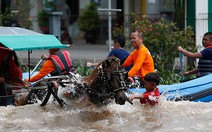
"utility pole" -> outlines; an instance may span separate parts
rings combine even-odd
[[[123,11],[120,9],[111,9],[111,0],[108,0],[108,8],[106,9],[102,9],[100,8],[97,10],[102,11],[108,11],[108,37],[109,43],[108,41],[109,45],[109,53],[111,51],[112,43],[112,38],[111,33],[112,35],[111,26],[111,22],[112,24],[111,19],[111,12],[113,11],[118,12],[119,11]]]

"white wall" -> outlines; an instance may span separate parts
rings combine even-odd
[[[159,9],[160,5],[159,4],[159,0],[146,0],[146,14],[159,14],[160,13]]]
[[[80,0],[79,5],[79,10],[80,10],[84,9],[87,4],[90,3],[90,0]]]
[[[38,12],[42,11],[41,10],[41,2],[36,0],[30,0],[29,3],[31,6],[32,4],[32,9],[30,11],[30,15],[32,18],[32,29],[37,32],[41,32],[41,31],[38,25]]]
[[[203,17],[202,13],[208,13],[208,0],[196,0],[196,45],[198,49],[198,51],[202,50],[204,47],[202,45],[202,40],[204,33],[206,33],[208,30],[208,21],[204,20],[203,21]]]
[[[124,15],[126,15],[130,14],[130,0],[124,0]],[[124,24],[125,22],[124,28],[125,36],[129,36],[130,34],[130,24],[128,20],[126,19],[124,19]]]

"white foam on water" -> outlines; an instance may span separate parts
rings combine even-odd
[[[148,105],[141,105],[139,100],[134,100],[132,105],[126,102],[126,105],[118,105],[113,103],[101,108],[77,109],[64,110],[56,103],[49,102],[45,107],[42,107],[37,104],[16,107],[12,106],[4,107],[0,107],[0,129],[3,131],[77,131],[75,132],[84,131],[133,131],[148,131],[167,132],[172,131],[176,132],[181,131],[212,131],[212,102],[208,103],[197,102],[181,101],[179,102],[165,101],[165,99],[161,98],[158,105],[153,107]]]
[[[80,132],[84,131],[91,132],[105,131],[116,132],[122,131],[141,132],[145,131],[162,132],[175,132],[184,131],[188,132],[199,131],[212,131],[212,102],[207,103],[199,102],[181,101],[177,102],[171,101],[166,101],[166,97],[162,95],[159,100],[159,104],[155,106],[145,105],[140,104],[139,100],[134,100],[132,105],[127,102],[123,105],[119,105],[112,103],[106,106],[99,108],[92,107],[82,108],[75,107],[75,105],[70,105],[68,110],[60,107],[58,103],[52,99],[49,100],[46,106],[42,107],[40,106],[41,102],[37,104],[28,105],[15,107],[16,106],[0,107],[0,131],[36,131],[54,131],[71,132],[69,131]],[[68,84],[66,88],[67,89],[59,88],[58,95],[59,93],[60,97],[64,95],[64,92],[73,92],[74,84]],[[78,81],[80,77],[76,77]]]

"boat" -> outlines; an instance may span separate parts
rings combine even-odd
[[[208,75],[203,76],[192,80],[176,84],[168,85],[159,85],[158,87],[161,94],[162,95],[168,100],[173,101],[183,101],[188,100],[186,101],[203,102],[208,102],[212,101],[212,74],[208,74]],[[141,93],[145,92],[145,89],[143,88],[130,88],[129,90],[134,93]]]
[[[12,50],[16,52],[17,51],[28,51],[28,64],[30,67],[30,59],[31,61],[30,55],[33,51],[34,50],[42,50],[54,48],[66,48],[70,46],[68,45],[62,44],[54,35],[48,34],[42,34],[34,31],[19,27],[4,27],[0,26],[0,43],[4,45],[7,48]],[[25,87],[8,84],[7,85],[8,88],[12,89],[12,95],[8,95],[8,97],[17,98],[15,99],[20,101],[22,99],[17,99],[21,96],[27,96],[28,92],[29,94],[29,88],[30,90],[35,89],[45,89],[48,87],[47,86],[43,88],[44,87],[35,87],[36,83],[26,88]],[[37,65],[33,70],[29,69],[29,71],[23,75],[25,79],[26,78],[32,76],[32,75],[35,71],[37,67]],[[38,64],[42,63],[41,62],[41,60],[40,60]],[[56,79],[54,78],[48,78],[50,79]],[[47,78],[46,78],[47,81],[49,79]],[[12,102],[8,103],[11,104],[11,103]]]

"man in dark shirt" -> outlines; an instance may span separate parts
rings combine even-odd
[[[125,37],[121,35],[117,35],[119,36],[114,37],[113,42],[113,47],[114,47],[110,52],[107,57],[115,56],[115,57],[120,59],[121,63],[123,63],[127,57],[128,57],[130,53],[124,49],[125,45]],[[88,67],[93,66],[95,66],[99,64],[97,63],[92,63],[88,62],[87,65]],[[130,67],[126,67],[125,70],[128,71],[130,70],[132,66],[128,66]]]
[[[188,51],[184,49],[180,46],[178,46],[178,51],[183,53],[186,56],[193,58],[198,58],[200,59],[198,65],[198,67],[190,71],[185,72],[183,73],[184,75],[197,74],[197,78],[198,77],[211,73],[212,73],[212,32],[209,32],[205,33],[203,38],[202,41],[202,45],[206,48],[202,50],[203,51],[193,53]]]

